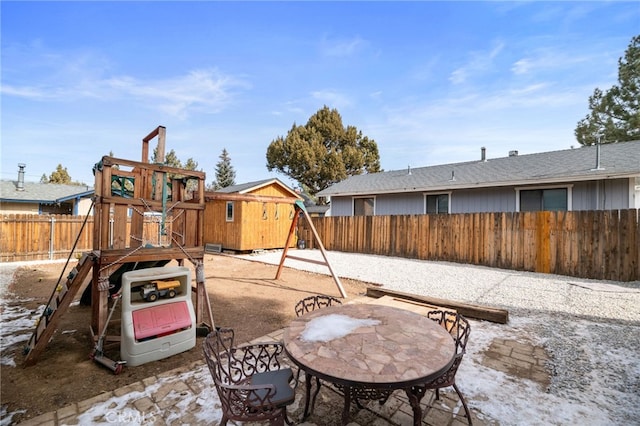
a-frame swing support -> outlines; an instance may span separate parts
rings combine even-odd
[[[302,201],[298,200],[294,203],[296,213],[294,216],[280,262],[278,268],[275,279],[279,279],[281,274],[284,263],[287,258],[300,261],[327,266],[343,298],[347,298],[347,294],[343,287],[339,278],[333,269],[328,259],[326,251],[307,211]],[[288,254],[289,247],[294,237],[300,215],[301,212],[305,217],[309,224],[316,242],[325,262],[312,259],[303,258],[298,256]]]

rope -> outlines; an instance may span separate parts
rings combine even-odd
[[[180,201],[176,202],[171,206],[167,209],[167,213],[168,213],[176,207],[180,202],[178,202]],[[181,210],[180,215],[182,212]]]
[[[106,269],[121,262],[121,261],[125,259],[129,256],[133,254],[142,248],[143,248],[143,244],[139,246],[128,253],[115,260],[115,261],[103,267],[98,271],[101,272]]]
[[[109,277],[107,277],[101,276],[98,280],[98,290],[102,292],[102,291],[106,291],[109,290],[110,285],[109,281]]]
[[[82,225],[71,250],[65,264],[63,268],[56,284],[56,287],[61,283],[62,277],[64,273],[75,250],[84,228],[88,220],[89,214],[87,214],[84,219]],[[89,213],[94,206],[95,202],[95,198],[92,198],[91,204],[88,210]],[[50,299],[49,304],[53,298],[54,292]]]
[[[172,235],[171,237],[172,241],[174,241],[178,247],[186,256],[192,263],[193,265],[197,265],[198,263],[194,258],[189,255],[183,247]]]

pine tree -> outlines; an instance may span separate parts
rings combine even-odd
[[[234,169],[231,163],[231,159],[226,149],[227,148],[223,148],[221,155],[219,157],[220,161],[216,165],[215,173],[216,179],[212,184],[213,190],[218,190],[235,184],[235,180],[236,174]]]
[[[267,167],[269,171],[275,170],[287,175],[309,190],[312,195],[350,176],[381,171],[377,143],[363,134],[354,126],[344,126],[339,111],[325,106],[310,117],[305,125],[298,126],[294,123],[285,138],[281,136],[272,141],[267,150]]]
[[[183,164],[176,154],[175,150],[171,149],[167,154],[166,152],[163,163],[168,166],[193,171],[197,171],[198,163],[191,157]],[[190,199],[190,194],[197,190],[197,182],[194,180],[189,180],[186,185],[187,198]],[[153,151],[151,159],[151,163],[158,163],[158,152],[156,147]],[[181,177],[170,173],[167,178],[171,179],[177,178]]]
[[[58,184],[71,184],[72,180],[68,172],[66,167],[64,167],[59,163],[55,171],[50,174],[48,181],[49,183]]]
[[[589,97],[589,105],[590,113],[579,122],[574,132],[578,142],[582,145],[592,145],[598,142],[607,143],[640,139],[640,36],[634,36],[623,57],[618,60],[618,84],[605,91],[595,88],[593,95]]]

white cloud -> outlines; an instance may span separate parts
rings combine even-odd
[[[510,69],[514,75],[534,75],[538,73],[563,70],[575,68],[583,64],[589,63],[595,61],[606,61],[610,60],[606,53],[595,53],[586,54],[578,52],[569,52],[562,46],[555,46],[551,47],[541,48],[536,49],[520,59],[514,62]]]
[[[312,97],[322,102],[331,108],[335,108],[339,110],[347,108],[353,104],[351,100],[346,94],[333,90],[323,90],[321,91],[315,91],[311,93]]]
[[[248,87],[245,83],[228,76],[223,75],[214,70],[196,70],[184,75],[162,80],[150,81],[140,81],[129,77],[119,78],[114,78],[104,82],[105,88],[120,91],[122,96],[130,96],[144,102],[158,102],[157,107],[169,115],[180,117],[185,117],[189,112],[194,111],[209,113],[219,112],[233,100],[232,92],[237,87]]]
[[[529,58],[525,58],[515,62],[512,68],[513,73],[517,75],[521,74],[525,74],[529,72],[532,67],[532,62]]]
[[[213,69],[192,70],[185,74],[163,79],[145,80],[126,75],[116,76],[104,79],[85,79],[65,85],[16,86],[5,82],[1,89],[4,95],[40,101],[76,101],[82,99],[98,99],[103,101],[124,100],[135,100],[147,108],[156,108],[171,116],[185,118],[190,112],[215,113],[223,109],[233,101],[235,89],[247,89],[250,85],[246,82]]]
[[[503,50],[506,45],[502,42],[495,42],[495,44],[490,51],[475,52],[471,53],[469,62],[453,71],[450,76],[449,81],[455,85],[464,83],[472,76],[483,74],[492,68],[493,62]]]
[[[39,88],[35,87],[18,87],[10,85],[4,84],[1,86],[0,91],[3,95],[5,95],[36,100],[41,100],[46,99],[52,97],[53,94],[49,94]]]
[[[366,41],[358,36],[349,39],[335,40],[323,39],[321,43],[321,51],[323,55],[333,57],[348,57],[357,53],[367,45]]]

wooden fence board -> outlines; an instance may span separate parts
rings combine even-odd
[[[620,272],[623,281],[631,281],[633,276],[637,274],[639,253],[639,249],[640,242],[638,239],[638,232],[640,232],[638,225],[638,211],[625,210],[620,212],[621,216],[620,237],[621,237]]]

